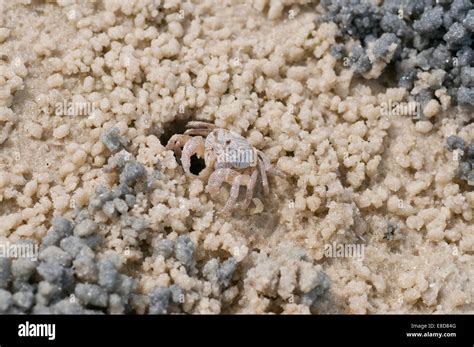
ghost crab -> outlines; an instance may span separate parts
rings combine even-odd
[[[192,121],[187,124],[187,130],[182,134],[174,134],[167,143],[166,149],[172,150],[180,157],[182,167],[187,175],[207,179],[206,192],[212,195],[217,195],[222,184],[227,183],[231,185],[230,196],[221,212],[225,214],[230,212],[236,205],[239,193],[240,186],[246,186],[246,195],[243,207],[248,207],[252,200],[259,176],[265,194],[269,193],[268,179],[267,175],[282,176],[279,170],[273,168],[268,159],[262,152],[250,145],[246,139],[237,133],[217,127],[213,124],[199,121]],[[191,174],[191,159],[193,155],[205,160],[205,168],[197,175]]]

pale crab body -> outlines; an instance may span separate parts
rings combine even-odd
[[[223,129],[215,129],[209,133],[205,140],[205,158],[206,166],[215,166],[216,169],[225,168],[232,168],[238,170],[242,170],[248,168],[252,168],[256,167],[258,163],[257,159],[258,153],[256,149],[248,143],[246,139],[237,133]]]
[[[182,134],[173,135],[165,148],[174,150],[176,154],[180,155],[181,163],[186,175],[196,176],[190,172],[191,164],[191,157],[195,155],[199,158],[203,158],[206,166],[197,176],[203,180],[207,179],[206,191],[212,195],[217,195],[221,186],[224,182],[231,185],[230,197],[221,212],[228,213],[235,207],[239,193],[240,186],[246,186],[246,197],[244,203],[244,207],[248,206],[252,200],[259,176],[265,194],[269,193],[267,174],[281,176],[280,172],[272,167],[266,156],[254,147],[242,136],[234,132],[220,128],[216,128],[214,124],[194,121],[187,124],[188,129]]]

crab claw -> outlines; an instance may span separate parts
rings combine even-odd
[[[196,154],[198,158],[204,158],[205,150],[205,146],[203,138],[201,136],[197,136],[191,138],[184,146],[181,156],[181,160],[182,166],[186,174],[192,176],[197,176],[192,174],[190,170],[191,166],[191,157]]]
[[[182,147],[185,143],[191,137],[180,134],[174,134],[168,141],[168,143],[167,143],[165,148],[168,150],[174,150],[179,147]]]

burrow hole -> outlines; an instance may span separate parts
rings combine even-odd
[[[178,134],[182,134],[185,132],[187,123],[191,120],[188,118],[177,118],[165,125],[161,134],[159,138],[162,145],[165,146],[173,135]],[[191,158],[191,166],[190,170],[194,175],[198,175],[205,167],[205,163],[204,158],[198,158],[195,154]],[[175,152],[174,154],[177,161],[181,166],[180,155],[176,154],[180,152]]]

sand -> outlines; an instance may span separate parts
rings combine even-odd
[[[175,1],[72,1],[44,2],[23,0],[0,3],[0,123],[3,142],[0,146],[0,240],[14,243],[26,239],[41,243],[57,215],[80,223],[82,212],[100,226],[95,232],[105,240],[96,251],[96,257],[118,254],[123,273],[137,280],[137,292],[146,297],[157,288],[179,286],[181,297],[165,312],[204,313],[472,313],[474,288],[474,193],[470,184],[456,177],[458,155],[446,149],[446,138],[456,134],[471,144],[474,139],[474,125],[459,126],[467,111],[448,102],[428,104],[423,120],[382,110],[388,102],[406,103],[410,94],[403,88],[387,88],[383,80],[361,80],[332,56],[329,49],[337,40],[335,23],[318,23],[322,8],[302,1],[201,1],[194,3]],[[270,177],[270,195],[264,195],[260,187],[249,209],[236,208],[229,217],[218,214],[230,194],[226,184],[215,197],[205,193],[206,181],[186,176],[173,152],[165,149],[167,139],[174,133],[182,133],[188,120],[204,120],[244,136],[250,144],[264,152],[285,177]],[[121,179],[113,163],[119,157],[104,144],[103,137],[114,126],[124,141],[117,145],[144,167],[149,181],[133,186],[134,201],[120,213],[120,202],[93,210],[90,205],[101,185],[111,190]],[[133,313],[147,313],[147,306],[136,305]]]

